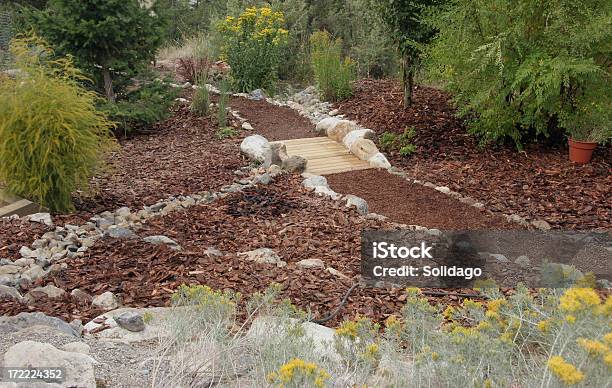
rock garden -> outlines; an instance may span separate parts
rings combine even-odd
[[[133,387],[186,387],[467,386],[504,387],[609,386],[612,355],[609,231],[612,217],[609,92],[600,89],[610,76],[577,66],[599,66],[600,49],[574,54],[577,68],[560,69],[546,62],[541,67],[571,78],[570,84],[545,85],[529,65],[532,57],[511,59],[523,66],[497,82],[521,86],[504,96],[481,96],[478,88],[492,92],[496,71],[452,58],[448,51],[456,31],[440,22],[466,9],[460,4],[441,6],[430,14],[410,2],[382,2],[374,7],[362,0],[316,6],[300,0],[272,4],[110,1],[115,7],[97,6],[93,17],[75,2],[46,2],[0,7],[0,28],[4,14],[11,26],[0,30],[0,247],[0,368],[0,386]],[[418,232],[435,237],[446,231],[597,233],[605,239],[603,261],[595,264],[602,278],[551,259],[567,283],[564,288],[508,287],[404,287],[383,283],[375,288],[362,279],[364,231]],[[478,252],[496,265],[540,271],[547,264],[525,256]],[[18,380],[6,368],[61,368],[62,379]],[[599,144],[587,162],[569,154],[567,140]],[[549,5],[537,11],[559,23],[570,20],[561,6]],[[569,23],[576,31],[584,24],[599,29],[605,22],[585,14]],[[482,28],[516,33],[502,16]],[[590,91],[578,96],[543,90],[525,92],[535,87]],[[83,49],[83,25],[89,25],[95,44]],[[342,27],[326,27],[325,19],[357,26],[351,34]],[[585,9],[610,15],[603,5],[584,1]],[[501,1],[516,18],[539,24]],[[458,56],[483,52],[481,47],[462,48]],[[477,89],[472,73],[485,70]],[[478,9],[489,12],[492,6],[479,1]],[[103,43],[108,30],[118,36]]]

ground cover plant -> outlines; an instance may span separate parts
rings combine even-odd
[[[53,211],[67,211],[72,209],[71,194],[78,189],[86,188],[90,178],[101,164],[103,156],[112,144],[109,134],[113,124],[100,112],[96,110],[96,95],[83,87],[82,82],[87,80],[68,57],[55,57],[53,52],[43,40],[35,36],[13,40],[11,48],[19,74],[14,78],[9,78],[0,82],[0,159],[0,181],[4,182],[8,190],[37,202]]]

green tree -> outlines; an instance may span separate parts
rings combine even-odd
[[[412,102],[412,93],[415,74],[421,62],[421,55],[425,47],[435,35],[435,30],[424,20],[424,16],[429,8],[440,4],[442,0],[380,0],[372,2],[374,7],[379,11],[388,33],[398,49],[401,58],[402,72],[402,81],[404,92],[404,107],[410,106]]]
[[[140,65],[154,59],[155,52],[163,41],[164,31],[164,18],[160,17],[154,1],[143,1],[143,5],[137,0],[49,0],[46,10],[30,10],[29,15],[35,29],[61,53],[74,55],[77,63],[95,75],[100,74],[103,80],[104,93],[110,101],[114,101],[113,77],[122,73],[133,73]]]
[[[460,115],[471,117],[470,130],[487,142],[510,139],[520,148],[524,140],[547,137],[564,129],[572,137],[604,143],[612,137],[610,71],[612,64],[612,2],[603,0],[453,0],[431,17],[433,26],[440,31],[429,52],[430,74],[440,79],[455,96]]]

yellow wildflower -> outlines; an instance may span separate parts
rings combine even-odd
[[[603,336],[605,343],[611,346],[612,346],[612,332],[610,332]]]
[[[591,355],[602,355],[609,350],[607,346],[599,341],[586,339],[587,338],[578,338],[577,343]]]
[[[570,314],[565,317],[565,320],[570,324],[571,324],[575,323],[576,319],[576,317],[575,316]]]
[[[538,330],[544,333],[548,332],[550,328],[551,324],[550,319],[546,319],[539,322],[538,322],[537,326]]]
[[[571,385],[576,384],[584,379],[584,374],[571,364],[566,362],[561,356],[554,356],[548,361],[547,365],[554,375],[566,384]]]
[[[281,366],[277,372],[270,373],[267,377],[269,383],[279,383],[279,386],[283,386],[288,383],[295,382],[300,382],[300,380],[305,378],[309,381],[314,381],[314,387],[323,387],[330,376],[327,372],[317,366],[315,363],[309,362],[296,358]]]
[[[482,303],[474,301],[470,299],[466,298],[465,300],[464,298],[463,305],[464,307],[470,309],[478,309],[482,308]]]
[[[453,319],[453,315],[455,311],[455,309],[451,306],[449,305],[442,313],[445,319],[452,321]]]
[[[406,291],[410,296],[414,296],[420,294],[421,292],[420,288],[416,287],[408,287],[407,289],[406,287]]]
[[[607,352],[603,358],[604,363],[609,367],[611,367],[612,369],[612,351],[608,352]]]
[[[561,310],[568,312],[574,312],[591,308],[592,307],[600,305],[601,301],[599,296],[592,288],[569,288],[559,299],[559,305]]]
[[[358,334],[357,329],[358,331],[358,326],[357,322],[353,321],[346,321],[341,324],[339,328],[336,329],[336,335],[341,336],[350,337],[348,338],[354,339],[356,338]]]

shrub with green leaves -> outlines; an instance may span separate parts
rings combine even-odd
[[[356,77],[355,67],[351,59],[342,57],[342,40],[338,38],[334,40],[327,31],[317,31],[311,35],[310,39],[311,55],[311,59],[317,87],[322,98],[328,101],[336,101],[345,99],[351,96],[353,92],[353,82]]]
[[[99,109],[107,114],[109,118],[116,123],[116,133],[126,135],[134,131],[163,120],[169,116],[170,108],[179,92],[177,89],[159,80],[146,80],[143,85],[139,86],[134,90],[123,95],[115,102],[105,100],[98,105]]]
[[[282,12],[274,11],[270,7],[255,8],[257,7],[248,8],[238,17],[229,16],[220,23],[219,28],[222,34],[223,41],[222,56],[231,67],[231,74],[234,88],[242,92],[248,92],[259,88],[270,89],[278,78],[278,72],[283,50],[287,42],[288,31],[284,27],[284,16]]]
[[[65,57],[56,58],[52,50],[39,37],[23,37],[12,41],[11,52],[15,59],[15,67],[20,70],[13,79],[8,78],[0,82],[0,179],[11,192],[30,199],[54,211],[63,212],[73,209],[71,194],[74,190],[86,188],[90,178],[102,160],[103,154],[113,143],[110,136],[112,124],[103,113],[96,110],[95,102],[98,96],[81,86],[87,80],[80,71],[74,67],[71,58]]]
[[[610,54],[612,3],[604,0],[519,1],[501,0],[452,0],[429,20],[439,32],[429,53],[430,74],[444,81],[448,89],[454,93],[460,116],[471,118],[470,131],[481,137],[483,142],[511,139],[520,148],[525,140],[550,136],[560,129],[579,139],[604,142],[612,137],[610,71]]]

